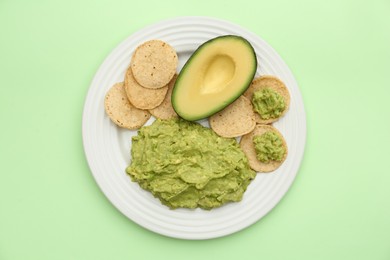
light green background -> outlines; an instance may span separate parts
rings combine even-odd
[[[390,59],[390,0],[354,1],[304,1],[254,1],[201,0],[173,1],[154,0],[144,1],[115,0],[23,1],[0,0],[0,260],[27,259],[226,259],[355,259],[389,260],[390,256]],[[124,39],[139,29],[164,19],[187,15],[212,16],[236,23],[257,34],[271,45],[284,59],[297,79],[306,107],[308,132],[305,156],[295,182],[280,204],[263,219],[245,230],[223,238],[203,241],[190,241],[167,238],[146,230],[129,220],[113,207],[96,185],[85,160],[82,143],[81,128],[83,103],[90,83],[99,66],[112,49]]]

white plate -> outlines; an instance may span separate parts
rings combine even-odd
[[[83,141],[86,157],[92,173],[98,185],[113,205],[131,220],[152,231],[167,236],[185,239],[209,239],[227,235],[247,227],[259,220],[275,206],[287,191],[296,176],[304,151],[306,136],[306,121],[303,102],[296,82],[289,68],[277,53],[263,40],[256,35],[232,23],[206,17],[181,17],[158,23],[143,29],[133,34],[115,48],[105,60],[98,70],[92,82],[85,101],[82,126]],[[222,207],[210,211],[181,209],[171,210],[164,206],[148,192],[143,190],[126,175],[125,170],[130,162],[131,137],[137,132],[121,129],[113,124],[104,112],[104,97],[106,92],[114,83],[123,81],[126,69],[129,64],[134,49],[143,42],[152,39],[160,39],[167,42],[175,48],[179,57],[179,71],[194,50],[202,43],[217,36],[228,34],[240,35],[247,39],[253,46],[257,54],[258,64],[257,75],[270,74],[278,77],[286,83],[291,95],[291,108],[284,118],[273,125],[284,135],[288,145],[289,155],[283,165],[276,171],[270,174],[258,174],[254,181],[250,184],[241,202],[228,204]]]

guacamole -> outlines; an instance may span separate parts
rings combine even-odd
[[[286,148],[284,147],[283,142],[279,135],[272,131],[268,131],[263,134],[258,136],[253,136],[253,141],[257,157],[258,160],[264,163],[268,163],[271,161],[282,161],[283,158],[286,152]]]
[[[286,107],[285,102],[282,95],[273,90],[269,88],[264,88],[264,89],[254,92],[252,99],[252,103],[255,111],[259,114],[262,119],[266,120],[272,118],[277,118],[281,116]]]
[[[126,170],[132,180],[139,183],[142,188],[149,191],[165,205],[171,208],[196,208],[211,209],[222,205],[228,202],[237,202],[241,200],[247,187],[257,174],[250,169],[247,158],[240,148],[236,140],[220,137],[210,129],[202,126],[198,123],[186,121],[182,119],[161,120],[157,119],[152,125],[143,127],[139,130],[138,135],[132,138],[132,147],[131,151],[132,159],[130,166]]]

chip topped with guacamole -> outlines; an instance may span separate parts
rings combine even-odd
[[[255,111],[259,114],[261,118],[266,120],[272,118],[277,118],[281,116],[286,107],[285,102],[283,98],[279,93],[275,91],[270,88],[265,88],[254,92],[252,99],[252,103]]]
[[[149,191],[165,205],[172,209],[179,208],[200,208],[209,210],[223,205],[229,202],[237,202],[242,200],[243,195],[251,181],[255,178],[256,172],[250,169],[247,157],[241,149],[235,139],[220,137],[212,130],[197,123],[179,119],[162,120],[158,119],[151,125],[141,127],[137,136],[132,137],[132,147],[131,151],[132,161],[125,171],[130,175],[132,180],[139,183],[142,188]]]
[[[277,121],[285,115],[289,109],[290,103],[290,95],[289,91],[284,82],[275,76],[269,75],[262,75],[262,76],[255,78],[252,82],[250,86],[243,95],[251,100],[255,112],[255,119],[258,124],[270,124]]]
[[[286,141],[283,136],[274,126],[270,125],[264,125],[258,124],[252,132],[243,136],[240,141],[240,146],[246,155],[248,159],[250,167],[255,171],[264,173],[267,172],[272,172],[279,168],[283,163],[286,159],[288,154],[288,149]]]
[[[285,152],[286,154],[286,149],[283,142],[282,137],[274,131],[268,131],[260,135],[253,136],[253,141],[257,157],[258,160],[264,163],[268,163],[271,161],[275,161],[279,162],[283,159]]]

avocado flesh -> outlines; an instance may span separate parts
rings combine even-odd
[[[204,95],[221,92],[231,81],[233,79],[235,72],[235,64],[233,60],[229,56],[225,55],[216,55],[213,59],[209,64],[204,73],[203,79],[201,83],[200,90],[200,95]]]
[[[238,36],[229,35],[218,37],[210,40],[201,45],[192,55],[182,69],[176,81],[172,95],[172,105],[178,115],[187,120],[193,121],[205,118],[221,110],[234,101],[248,88],[255,74],[257,67],[257,62],[255,52],[249,42],[243,38]]]

